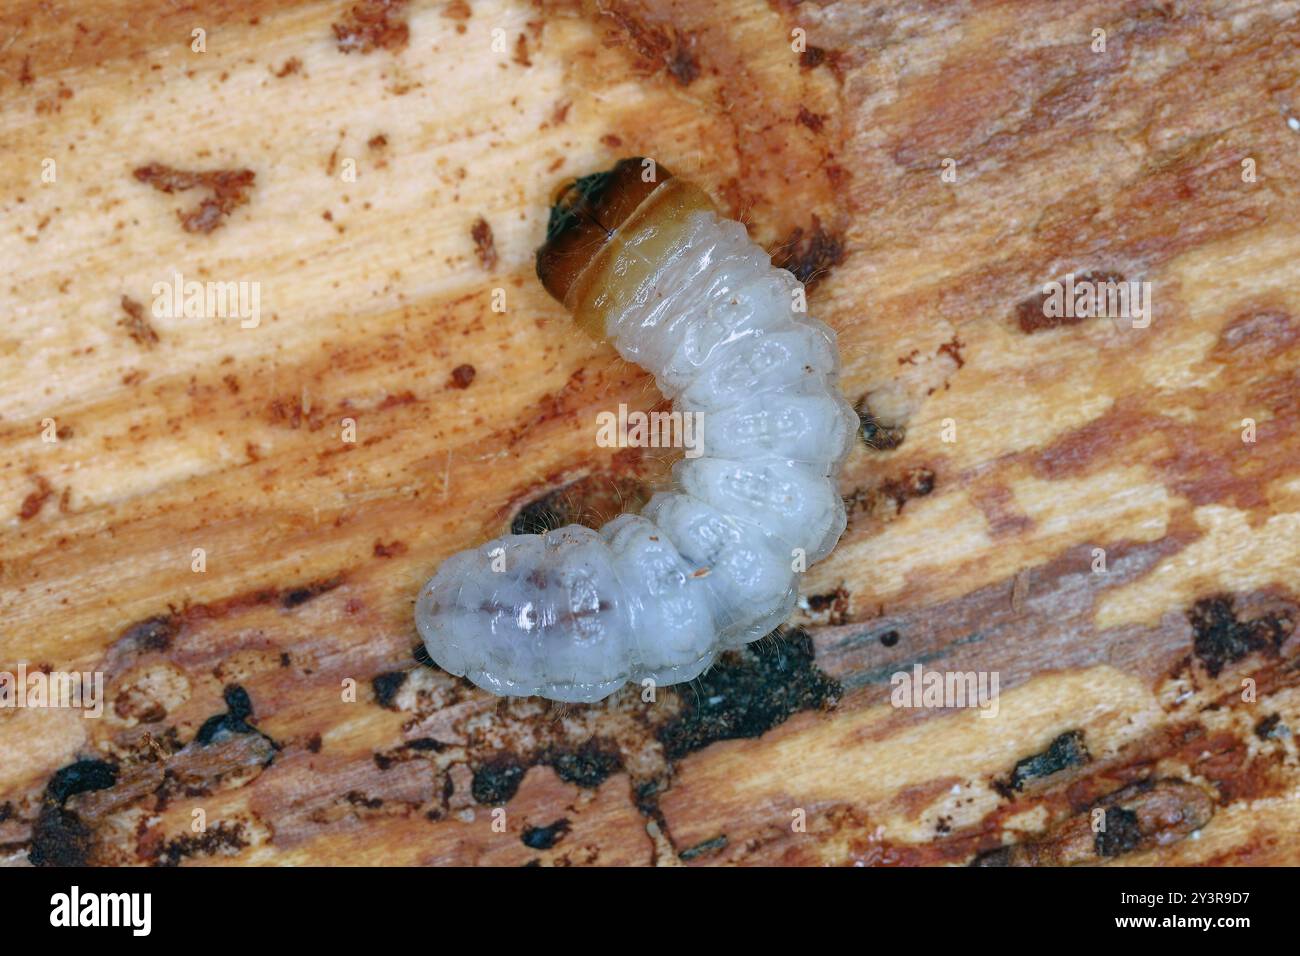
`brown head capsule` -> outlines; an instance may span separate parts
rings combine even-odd
[[[654,276],[681,236],[690,213],[717,210],[705,193],[661,167],[639,157],[621,160],[609,170],[575,179],[561,190],[551,210],[546,240],[536,253],[537,274],[544,287],[573,313],[575,320],[595,338],[605,339],[605,316],[610,309],[623,303]],[[644,170],[653,170],[653,179],[646,181]]]

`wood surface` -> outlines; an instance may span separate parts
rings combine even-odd
[[[172,864],[1294,864],[1299,862],[1300,428],[1300,23],[1294,2],[663,2],[7,0],[0,16],[0,649],[0,669],[102,672],[108,701],[99,720],[65,708],[0,710],[0,857],[9,863]],[[643,500],[671,461],[666,451],[598,448],[595,414],[660,402],[650,378],[578,332],[532,273],[551,198],[563,181],[642,154],[699,183],[810,285],[810,311],[839,332],[845,393],[864,415],[864,436],[841,476],[851,520],[835,554],[805,575],[802,607],[787,629],[720,663],[695,684],[578,707],[492,697],[420,660],[411,611],[417,589],[445,557],[509,527],[606,518]],[[1152,321],[1043,321],[1042,288],[1070,273],[1152,283]],[[260,283],[261,320],[155,317],[153,285],[179,274],[199,281]],[[893,707],[891,674],[936,670],[998,675],[998,711]]]

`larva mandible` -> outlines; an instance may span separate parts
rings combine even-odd
[[[597,531],[575,524],[539,535],[506,535],[448,558],[420,591],[414,615],[431,659],[445,670],[500,695],[539,695],[559,701],[592,702],[605,698],[629,681],[684,682],[701,674],[720,652],[762,637],[786,620],[796,601],[798,571],[832,551],[846,525],[835,476],[853,441],[859,418],[835,387],[838,359],[834,332],[793,308],[800,283],[750,240],[743,224],[722,218],[704,192],[658,166],[655,183],[642,181],[648,162],[636,157],[574,182],[556,203],[536,262],[540,280],[586,330],[610,341],[623,357],[648,369],[677,410],[703,413],[703,454],[676,463],[673,488],[656,493],[640,514],[620,514]]]

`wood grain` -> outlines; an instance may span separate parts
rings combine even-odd
[[[11,0],[0,13],[0,317],[0,669],[102,672],[108,701],[99,720],[68,709],[0,709],[0,854],[11,864],[836,864],[1297,864],[1300,574],[1299,19],[1291,2],[754,3],[226,0],[183,7],[161,0]],[[839,332],[846,392],[864,415],[864,438],[841,477],[851,521],[836,553],[806,576],[803,605],[788,629],[721,663],[695,684],[585,707],[493,698],[419,660],[411,610],[416,590],[443,558],[516,522],[600,521],[643,499],[671,462],[662,452],[597,448],[595,413],[660,402],[649,377],[578,333],[532,275],[550,199],[564,179],[645,154],[699,183],[811,287],[810,310]],[[1042,287],[1070,273],[1151,283],[1150,327],[1102,318],[1043,323]],[[893,707],[891,676],[916,667],[998,676],[997,711]],[[261,321],[156,315],[154,286],[175,277],[259,284]]]

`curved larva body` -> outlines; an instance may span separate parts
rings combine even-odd
[[[449,558],[419,593],[415,618],[430,655],[442,668],[501,695],[539,695],[562,701],[599,701],[630,681],[681,682],[697,677],[721,651],[758,639],[786,620],[796,600],[798,571],[831,552],[845,526],[845,512],[834,477],[854,438],[859,419],[834,385],[838,364],[834,333],[792,309],[799,283],[749,239],[743,226],[704,208],[685,208],[670,229],[658,229],[659,254],[624,300],[593,289],[608,337],[623,357],[649,369],[677,411],[702,413],[703,453],[674,466],[674,488],[656,494],[640,515],[622,514],[597,531],[574,524],[542,535],[507,535]],[[628,240],[627,254],[639,259],[645,245]]]

